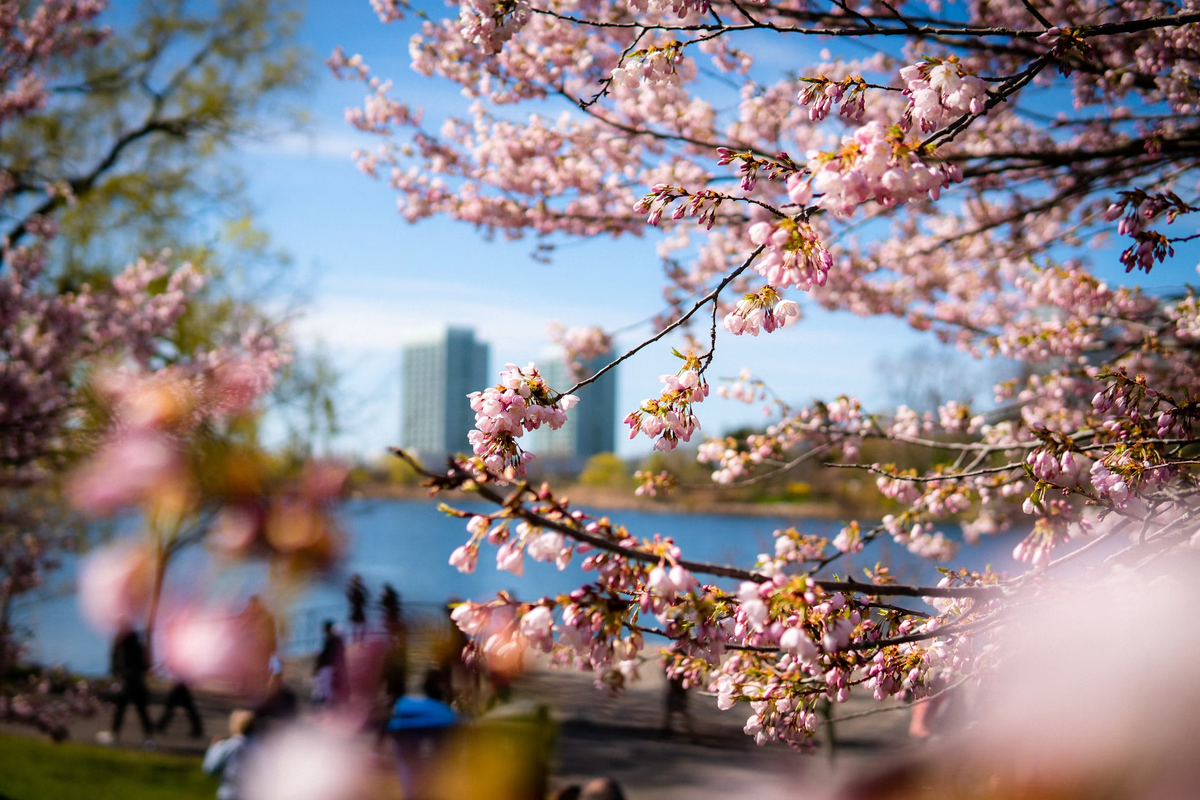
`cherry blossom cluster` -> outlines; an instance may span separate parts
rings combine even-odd
[[[587,363],[610,354],[613,346],[612,336],[597,326],[579,326],[568,328],[557,322],[547,323],[547,330],[552,341],[563,348],[564,356],[572,379],[578,381],[592,377]]]
[[[744,369],[739,372],[737,379],[724,379],[725,383],[717,387],[716,392],[719,397],[734,399],[750,404],[766,397],[765,385],[761,381],[753,379],[750,369]]]
[[[860,75],[849,76],[839,81],[833,80],[822,75],[812,77],[801,77],[801,82],[806,84],[797,95],[798,105],[809,107],[809,117],[813,122],[824,120],[828,115],[834,104],[840,104],[839,114],[851,120],[862,121],[865,111],[867,83]]]
[[[756,292],[748,292],[723,321],[724,326],[731,334],[738,335],[746,333],[756,337],[761,330],[769,333],[788,324],[789,320],[799,318],[799,305],[794,301],[782,299],[774,287],[767,285]]]
[[[806,291],[816,286],[824,286],[833,263],[832,254],[825,248],[813,227],[806,222],[798,222],[788,217],[774,223],[761,221],[751,226],[748,231],[748,237],[755,244],[763,248],[763,255],[753,263],[755,270],[771,284],[778,286],[791,286]]]
[[[518,670],[527,649],[550,651],[554,662],[584,666],[595,671],[597,685],[615,691],[637,676],[646,634],[664,635],[671,644],[664,652],[669,673],[716,692],[720,708],[731,709],[743,701],[750,707],[746,730],[761,743],[777,740],[807,748],[817,727],[814,705],[819,698],[847,702],[855,684],[864,684],[877,699],[907,692],[918,697],[929,694],[929,681],[941,659],[960,658],[956,647],[939,637],[939,619],[907,615],[903,609],[890,609],[877,618],[860,598],[840,590],[828,590],[811,577],[786,574],[783,567],[811,565],[829,557],[829,542],[791,529],[776,531],[775,555],[760,557],[755,580],[743,580],[732,594],[700,584],[693,570],[710,568],[684,561],[684,552],[668,538],[635,539],[621,526],[571,510],[545,487],[503,504],[489,516],[450,510],[467,520],[474,541],[515,524],[527,526],[523,532],[510,534],[534,542],[548,535],[538,521],[553,522],[558,539],[549,550],[557,550],[563,542],[586,536],[599,547],[577,541],[585,572],[595,572],[595,583],[556,598],[521,604],[503,592],[494,602],[461,604],[454,612],[454,620],[471,639],[470,651],[494,670]],[[984,585],[995,576],[956,574],[929,591],[937,592]],[[963,615],[974,603],[931,598],[948,615]],[[872,576],[885,593],[888,576],[885,568]],[[900,644],[888,644],[888,636],[911,636]],[[503,497],[484,489],[485,496],[498,503]],[[856,538],[867,539],[874,533],[856,532]],[[857,640],[869,646],[851,648]]]
[[[475,454],[481,458],[483,467],[495,474],[523,475],[525,466],[534,456],[521,448],[515,441],[527,431],[537,430],[543,423],[556,430],[566,422],[566,413],[579,401],[574,395],[557,395],[545,383],[535,365],[531,363],[523,369],[512,363],[506,365],[496,386],[468,395],[472,410],[476,412],[476,428],[468,435]]]
[[[716,466],[712,476],[714,482],[727,484],[749,476],[759,467],[776,467],[785,463],[787,453],[804,443],[821,452],[828,452],[835,446],[840,447],[848,460],[856,458],[859,439],[869,421],[861,412],[857,399],[842,397],[829,404],[820,403],[813,407],[795,411],[780,401],[773,404],[784,415],[780,421],[767,426],[762,434],[752,434],[740,442],[734,438],[710,439],[700,446],[697,458],[702,463],[710,463]],[[754,386],[763,391],[761,382],[755,382]],[[772,405],[763,408],[770,413]]]
[[[1131,270],[1171,263],[1181,241],[1149,228],[1192,211],[1193,143],[1200,134],[1200,31],[1188,15],[1149,0],[1104,4],[1083,0],[1040,6],[1005,0],[945,11],[937,4],[865,4],[844,15],[797,7],[636,1],[529,8],[504,48],[482,46],[460,23],[427,21],[412,46],[414,69],[463,91],[472,106],[432,134],[412,115],[386,120],[394,138],[365,165],[387,164],[405,217],[447,216],[510,237],[654,234],[665,266],[669,310],[656,323],[661,329],[716,285],[752,302],[714,299],[729,328],[760,330],[779,317],[772,293],[796,285],[827,310],[893,318],[976,359],[1000,356],[1019,364],[1021,377],[996,384],[994,412],[976,400],[869,415],[849,396],[802,408],[770,401],[771,424],[745,438],[706,441],[699,454],[721,484],[783,470],[811,455],[870,473],[889,514],[878,527],[848,522],[831,542],[786,532],[744,572],[711,565],[713,581],[734,579],[736,589],[706,584],[671,593],[675,566],[704,581],[703,568],[661,542],[636,538],[615,523],[577,518],[540,490],[522,507],[575,533],[592,583],[557,600],[552,659],[596,670],[598,685],[617,689],[637,673],[646,639],[661,636],[669,674],[716,692],[722,708],[747,707],[747,732],[759,741],[810,742],[819,698],[842,702],[853,692],[918,700],[993,669],[1005,659],[990,633],[1016,608],[1045,601],[1064,549],[1103,573],[1117,564],[1153,581],[1194,537],[1194,399],[1200,396],[1200,304],[1103,282],[1091,270],[1109,255],[1092,244],[1111,222],[1133,243],[1117,260]],[[903,586],[884,568],[868,574],[870,585],[828,578],[843,557],[883,535],[932,560],[950,556],[946,524],[960,524],[967,543],[1017,527],[1024,536],[1015,554],[1036,573],[1010,576],[949,570],[937,586]],[[691,435],[702,377],[699,360],[626,420],[666,449]],[[563,552],[544,527],[507,505],[454,558],[472,567],[485,537],[507,549],[499,566],[516,570],[522,553]],[[760,58],[772,34],[833,33],[828,41],[905,42],[860,63],[826,52],[772,72],[779,53]],[[747,403],[766,398],[747,373],[724,392]],[[1090,541],[1124,532],[1131,538],[1116,553],[1084,550]],[[932,614],[887,603],[888,588],[926,603]],[[539,611],[526,638],[544,646],[547,620]],[[666,215],[699,218],[701,226],[661,225]],[[898,453],[858,460],[858,448],[870,445]],[[513,629],[525,608],[496,612]],[[550,121],[544,107],[584,110]],[[724,82],[702,77],[707,56]],[[893,464],[916,450],[928,455],[918,463]],[[536,114],[512,113],[520,103],[536,104]],[[740,180],[740,197],[723,191]]]
[[[655,473],[649,471],[637,470],[634,474],[634,479],[637,484],[635,495],[655,497],[660,495],[665,496],[673,490],[677,483],[675,476],[665,470]]]
[[[0,698],[0,718],[11,724],[31,727],[43,732],[55,741],[62,741],[70,737],[70,723],[81,717],[92,716],[101,710],[100,698],[112,689],[102,680],[89,680],[72,675],[60,667],[31,669],[28,675],[6,687],[7,691]]]
[[[659,15],[670,13],[681,19],[693,14],[707,14],[710,8],[709,0],[630,0],[629,5],[633,10],[643,13]]]
[[[660,47],[654,46],[632,52],[627,57],[622,66],[616,67],[611,71],[611,79],[617,87],[635,88],[642,84],[677,84],[681,81],[677,67],[684,61],[683,47],[678,41],[671,41]]]
[[[814,193],[820,195],[817,205],[841,217],[851,216],[864,203],[874,201],[886,207],[901,204],[927,196],[935,200],[940,197],[941,190],[962,179],[962,172],[958,164],[939,162],[932,158],[932,150],[915,140],[910,140],[899,126],[887,127],[876,121],[871,121],[843,139],[841,148],[833,151],[812,153],[807,167],[812,174],[809,185]]]
[[[738,161],[738,172],[741,176],[741,188],[747,192],[754,191],[759,173],[765,173],[769,180],[789,179],[794,176],[798,176],[803,172],[803,168],[797,165],[787,153],[782,152],[769,159],[760,156],[751,151],[737,151],[729,148],[721,147],[716,150],[718,157],[717,166],[724,166]]]
[[[1187,295],[1171,308],[1169,312],[1174,324],[1175,334],[1179,339],[1190,342],[1200,340],[1200,303],[1190,290]]]
[[[41,269],[36,260],[22,268],[13,267],[0,280],[0,345],[8,358],[0,382],[0,423],[8,432],[0,443],[0,466],[25,474],[41,469],[41,459],[65,448],[70,426],[78,420],[73,390],[81,364],[93,363],[102,356],[124,355],[146,368],[158,353],[162,340],[188,308],[188,298],[204,284],[204,277],[188,263],[172,270],[164,253],[160,259],[142,259],[115,276],[106,291],[85,284],[78,293],[59,293],[45,288],[41,281]]]
[[[42,71],[54,58],[97,45],[104,37],[104,32],[92,25],[95,18],[108,4],[102,0],[40,0],[30,3],[6,3],[0,12],[4,22],[0,25],[0,125],[10,119],[23,117],[42,107],[47,98],[46,77]],[[0,198],[7,192],[0,180]]]
[[[566,540],[561,532],[542,529],[523,521],[512,524],[507,521],[500,521],[494,524],[491,518],[479,515],[472,515],[467,524],[467,531],[472,535],[467,543],[455,549],[450,558],[450,564],[463,573],[472,573],[476,568],[480,545],[485,540],[490,544],[498,546],[496,558],[497,569],[521,576],[524,570],[524,558],[527,554],[536,561],[543,562],[547,561],[554,562],[560,571],[565,569],[576,551],[576,546]],[[587,552],[586,545],[579,545],[579,552]]]
[[[1140,189],[1129,191],[1121,192],[1119,201],[1110,205],[1104,212],[1104,219],[1111,222],[1120,219],[1118,233],[1133,239],[1135,243],[1122,252],[1120,259],[1127,272],[1138,268],[1149,273],[1155,263],[1162,263],[1175,252],[1170,239],[1156,231],[1146,229],[1147,225],[1162,217],[1171,225],[1180,215],[1194,212],[1200,209],[1185,202],[1173,192],[1164,192],[1151,195]]]
[[[950,560],[956,553],[956,546],[942,532],[931,530],[932,526],[908,520],[902,516],[886,515],[882,522],[884,528],[897,544],[901,545],[913,553],[932,560],[943,561]]]
[[[721,203],[728,199],[727,195],[711,190],[705,190],[692,194],[682,187],[665,184],[658,184],[652,187],[651,192],[639,200],[634,206],[634,210],[638,213],[648,214],[648,222],[652,225],[658,225],[664,212],[668,208],[678,199],[691,198],[685,203],[678,204],[673,212],[672,219],[677,221],[686,217],[698,217],[697,222],[711,230],[717,219],[716,215]]]
[[[688,442],[699,427],[699,421],[691,409],[695,404],[703,401],[709,395],[709,385],[702,375],[700,361],[695,355],[675,353],[684,360],[684,364],[676,374],[659,376],[664,386],[659,398],[646,399],[636,411],[630,413],[623,421],[630,429],[630,439],[636,437],[639,432],[656,441],[654,446],[657,451],[671,451],[681,442]]]
[[[78,587],[80,606],[88,622],[106,635],[125,628],[146,626],[155,635],[155,651],[172,675],[194,686],[246,698],[260,697],[266,687],[268,662],[277,647],[275,624],[266,608],[256,601],[239,610],[223,600],[208,597],[208,587],[198,580],[178,580],[167,595],[161,578],[171,555],[199,530],[221,560],[261,559],[267,562],[275,579],[286,584],[329,569],[343,553],[343,536],[332,514],[348,471],[342,464],[310,462],[295,479],[281,480],[265,474],[246,453],[234,452],[232,457],[205,465],[200,432],[184,433],[179,400],[186,390],[161,384],[128,394],[119,404],[118,415],[125,420],[122,438],[102,448],[75,476],[72,497],[92,513],[135,502],[144,506],[145,535],[127,537],[90,553],[79,572]],[[116,475],[122,469],[134,473],[131,480]],[[116,488],[103,484],[102,469]]]
[[[548,652],[552,646],[555,621],[552,606],[548,600],[533,605],[517,603],[502,595],[498,600],[484,604],[465,602],[454,608],[451,616],[456,625],[470,638],[477,641],[477,653],[487,660],[488,668],[501,672],[515,672],[520,670],[526,651],[532,647]]]
[[[464,0],[460,6],[459,22],[462,36],[467,41],[479,46],[485,53],[496,54],[500,52],[504,43],[513,37],[529,20],[531,14],[528,4],[520,0],[497,0],[493,2],[486,0]]]
[[[915,121],[921,130],[927,133],[935,130],[965,114],[982,114],[987,97],[987,85],[985,81],[965,70],[957,57],[952,56],[943,60],[928,58],[919,63],[902,68],[898,73],[906,85],[905,94],[909,96],[911,105],[904,119],[909,126]]]
[[[404,19],[404,13],[408,6],[407,0],[371,0],[371,5],[376,14],[382,22],[387,23],[393,22]]]

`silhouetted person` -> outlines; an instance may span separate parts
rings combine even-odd
[[[455,602],[453,599],[446,607],[447,625],[444,635],[438,637],[433,649],[435,668],[447,702],[461,709],[467,706],[479,696],[480,672],[464,661],[464,651],[471,642],[451,618]]]
[[[346,590],[346,596],[350,606],[351,641],[360,641],[364,638],[366,631],[366,608],[369,598],[368,590],[360,575],[356,574],[350,577]]]
[[[147,745],[153,745],[153,727],[147,711],[148,693],[145,677],[149,667],[147,655],[139,634],[134,629],[126,628],[119,632],[113,646],[111,657],[112,673],[121,686],[115,700],[115,707],[111,730],[97,733],[97,740],[105,744],[111,744],[118,739],[127,707],[131,702],[137,711]]]
[[[191,738],[201,738],[203,734],[203,727],[202,720],[196,708],[193,695],[188,686],[183,681],[177,681],[172,687],[166,696],[163,710],[158,723],[157,730],[161,733],[165,733],[174,715],[175,709],[178,707],[183,709],[187,716],[191,725],[190,734]]]
[[[314,665],[314,679],[313,700],[315,704],[336,704],[346,699],[348,688],[346,669],[345,644],[341,636],[337,634],[332,620],[326,620],[323,625],[324,633],[324,643]]]
[[[682,717],[688,737],[694,740],[695,735],[688,705],[688,691],[684,686],[684,681],[682,677],[675,677],[667,676],[664,716],[662,730],[663,737],[669,737],[673,731],[673,718],[678,715]]]
[[[381,592],[379,602],[385,627],[389,633],[401,625],[406,625],[403,615],[401,596],[391,584],[385,583]]]
[[[393,701],[403,696],[407,690],[409,634],[408,623],[404,616],[401,597],[390,584],[385,584],[380,600],[386,630],[389,637],[389,646],[385,662],[384,675],[388,696]]]

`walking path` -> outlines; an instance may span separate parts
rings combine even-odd
[[[907,741],[908,712],[901,710],[838,724],[837,745],[831,754],[823,731],[816,753],[802,754],[776,743],[760,747],[741,731],[749,710],[742,706],[726,712],[716,709],[715,700],[692,691],[689,706],[696,736],[694,740],[682,731],[682,721],[676,716],[674,735],[662,736],[666,686],[661,676],[645,678],[615,698],[594,688],[590,674],[533,669],[514,682],[514,704],[527,707],[546,705],[558,729],[557,747],[551,770],[551,789],[605,775],[619,781],[630,800],[705,800],[709,798],[792,798],[821,797],[834,779],[881,768],[893,755],[916,746]],[[155,736],[158,750],[199,756],[214,735],[226,735],[230,703],[219,697],[199,693],[195,699],[206,729],[203,739],[189,739],[187,717],[178,713],[169,732]],[[70,728],[73,740],[90,743],[111,721],[111,707],[106,707],[97,717],[76,720]],[[307,662],[289,662],[286,676],[302,698],[307,692]],[[135,714],[128,713],[120,745],[140,748],[143,737]],[[875,706],[864,696],[834,710],[840,716]],[[155,686],[150,714],[157,720],[166,686]],[[385,772],[390,763],[385,755],[379,762]],[[9,727],[5,732],[28,732]]]

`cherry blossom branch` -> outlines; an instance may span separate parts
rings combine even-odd
[[[826,720],[826,724],[834,724],[865,717],[902,710],[907,710],[914,706],[930,702],[958,688],[973,678],[974,674],[967,674],[955,682],[936,692],[906,704],[901,704],[868,710],[832,718]]]
[[[643,22],[613,22],[576,17],[546,9],[530,7],[531,12],[585,27],[616,29],[631,29],[640,28],[673,32],[713,32],[723,34],[754,30],[768,30],[779,33],[837,37],[903,36],[929,37],[942,36],[977,38],[1000,37],[1019,39],[1036,39],[1045,33],[1045,29],[1023,29],[1001,26],[957,26],[941,24],[910,25],[899,28],[878,26],[873,24],[869,27],[834,27],[812,28],[783,26],[751,17],[740,5],[733,3],[751,22],[739,25],[728,24],[694,23],[683,25],[661,24],[647,24]],[[1183,12],[1170,15],[1160,15],[1136,20],[1079,27],[1078,38],[1110,36],[1185,25],[1200,22],[1200,12]]]
[[[452,460],[448,463],[449,471],[443,474],[432,472],[402,449],[393,447],[388,450],[430,480],[428,484],[436,490],[455,488],[468,490],[539,528],[548,528],[595,547],[631,560],[659,564],[663,556],[632,547],[625,547],[609,539],[536,513],[525,506],[522,498],[531,490],[527,483],[520,484],[506,497],[462,468]],[[853,579],[841,580],[823,580],[816,580],[815,584],[828,591],[849,591],[867,595],[956,598],[991,598],[1004,596],[1003,588],[997,586],[926,587],[922,586],[865,583]],[[740,568],[685,559],[675,559],[675,563],[692,572],[759,583],[768,582],[769,578],[763,574]]]
[[[894,473],[871,465],[833,462],[827,462],[822,465],[829,468],[848,469],[859,469],[894,480],[904,481],[914,483],[924,483],[944,481],[952,481],[960,479],[1021,470],[1023,465],[1020,461],[1002,466],[974,470],[969,472],[936,474],[924,476],[912,476]]]
[[[586,114],[611,127],[634,136],[644,136],[659,140],[672,141],[689,144],[709,150],[715,150],[724,146],[734,150],[754,151],[753,147],[744,143],[722,144],[696,139],[692,137],[635,127],[609,118],[598,112],[592,107],[594,103],[582,100],[569,93],[560,84],[553,87],[556,92]],[[756,152],[755,155],[764,158],[771,157]]]
[[[738,479],[722,484],[684,484],[688,488],[709,488],[738,487],[758,484],[776,478],[802,464],[812,460],[826,453],[835,446],[838,442],[830,442],[815,447],[789,462],[779,464],[768,471],[759,473],[748,478]]]

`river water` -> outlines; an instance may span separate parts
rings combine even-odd
[[[311,633],[322,616],[344,615],[343,588],[349,575],[360,573],[375,597],[385,581],[394,585],[408,604],[432,606],[453,597],[485,599],[504,589],[523,599],[566,592],[588,582],[588,574],[578,568],[579,558],[564,571],[526,558],[524,578],[494,569],[494,547],[483,546],[479,567],[473,574],[463,575],[446,562],[451,551],[467,539],[463,520],[445,516],[431,500],[362,499],[346,502],[339,516],[348,535],[348,553],[337,571],[310,585],[291,605],[294,627],[308,638],[294,642],[294,649],[311,646]],[[689,559],[749,567],[758,553],[773,551],[772,531],[795,524],[804,533],[834,537],[842,525],[838,521],[777,516],[738,516],[584,508],[590,514],[607,514],[639,537],[658,533],[674,539]],[[107,645],[103,636],[91,630],[81,619],[71,589],[75,564],[69,563],[50,577],[46,591],[19,604],[17,621],[31,634],[29,656],[42,663],[61,663],[82,673],[103,674],[107,665]],[[263,589],[266,571],[252,566],[219,570],[200,548],[179,556],[168,575],[167,586],[186,594],[190,580],[201,575],[210,597],[235,602]],[[882,561],[902,581],[937,581],[936,566],[885,540],[838,564],[839,573],[862,577],[862,568]],[[1016,539],[1010,535],[986,539],[980,545],[964,546],[954,566],[1021,571],[1010,555]],[[962,539],[958,526],[944,525],[938,528],[951,538]],[[488,507],[466,503],[462,508],[483,511]]]

